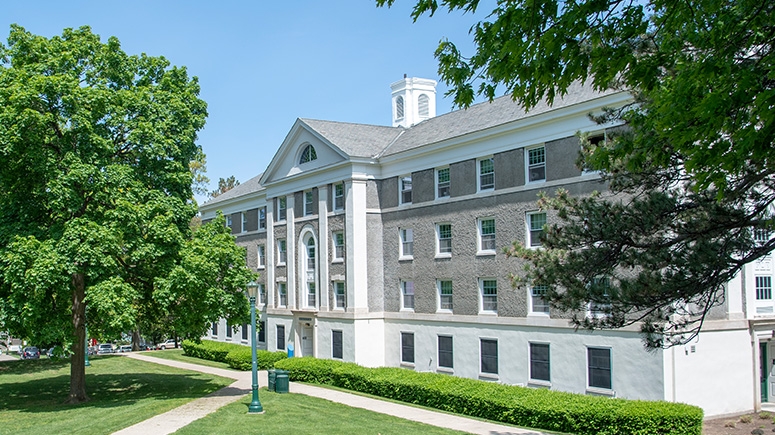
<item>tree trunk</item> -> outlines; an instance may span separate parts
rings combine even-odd
[[[139,330],[140,329],[136,327],[132,332],[132,350],[135,351],[139,351],[140,349],[140,342],[141,338]]]
[[[86,338],[85,311],[85,276],[81,273],[74,273],[72,276],[73,296],[72,303],[72,315],[75,334],[73,346],[73,354],[71,357],[71,366],[70,389],[69,396],[67,402],[73,404],[85,402],[89,400],[86,394],[85,381],[85,355],[86,347],[85,342]]]

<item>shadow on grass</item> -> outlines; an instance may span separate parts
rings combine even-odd
[[[209,380],[198,374],[173,374],[140,372],[122,373],[90,373],[86,372],[86,388],[89,401],[78,405],[65,404],[70,389],[69,360],[39,360],[0,362],[0,376],[13,374],[19,376],[20,380],[15,382],[1,382],[0,409],[34,413],[86,407],[99,408],[110,408],[130,405],[140,400],[153,399],[199,398],[223,387],[222,384]],[[67,368],[66,375],[60,372]],[[120,358],[108,356],[103,358]]]

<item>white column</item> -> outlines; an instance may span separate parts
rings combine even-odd
[[[328,311],[329,293],[330,284],[329,279],[329,266],[330,262],[329,249],[330,234],[328,228],[327,204],[328,194],[327,186],[318,187],[318,225],[319,229],[318,240],[319,246],[318,250],[319,280],[318,290],[320,311]]]
[[[287,280],[288,308],[298,309],[296,301],[296,285],[295,264],[297,256],[296,251],[297,247],[295,242],[294,219],[294,195],[288,195],[286,202],[287,207],[286,210],[286,264]]]

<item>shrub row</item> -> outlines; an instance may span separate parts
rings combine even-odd
[[[433,373],[421,373],[399,368],[364,368],[353,363],[309,358],[292,358],[276,362],[274,367],[290,371],[290,380],[329,385],[460,414],[531,428],[585,435],[701,435],[703,411],[697,407],[678,403],[617,399],[506,385]]]
[[[186,339],[181,345],[186,355],[202,359],[226,363],[234,369],[246,371],[252,369],[252,352],[250,347],[236,344],[204,340],[198,343]],[[257,361],[258,369],[263,370],[273,368],[275,362],[287,358],[286,353],[281,351],[275,352],[271,352],[264,350],[257,350]]]

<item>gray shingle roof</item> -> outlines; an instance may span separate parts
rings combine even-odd
[[[396,139],[404,130],[403,128],[372,125],[308,119],[301,118],[301,121],[351,157],[373,157],[379,154],[382,150]]]
[[[259,181],[263,173],[256,176],[218,196],[202,204],[201,206],[209,206],[223,202],[229,199],[238,197],[243,195],[261,190],[262,186]]]

